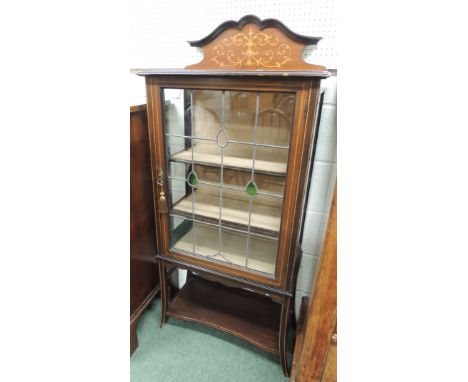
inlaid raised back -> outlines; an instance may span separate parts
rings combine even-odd
[[[250,15],[242,18],[238,21],[228,21],[220,25],[210,34],[201,40],[188,42],[191,46],[203,48],[204,57],[200,63],[188,66],[185,69],[199,69],[220,70],[287,71],[293,70],[302,71],[306,70],[325,71],[326,67],[305,63],[302,58],[302,51],[307,45],[316,45],[320,38],[299,35],[293,32],[278,20],[268,19],[262,21],[255,16]]]

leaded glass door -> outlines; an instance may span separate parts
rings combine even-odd
[[[180,253],[203,258],[271,276],[275,274],[276,269],[290,140],[294,117],[295,93],[163,88],[162,93],[164,130],[167,168],[170,242],[170,249]]]

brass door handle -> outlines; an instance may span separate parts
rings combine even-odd
[[[157,182],[158,186],[163,187],[164,185],[164,173],[162,169],[163,168],[158,168],[157,173]]]
[[[159,210],[159,214],[168,213],[167,200],[163,189],[164,185],[164,174],[163,170],[159,167],[157,174],[157,183],[159,187],[160,192],[159,193],[159,200],[158,202]]]

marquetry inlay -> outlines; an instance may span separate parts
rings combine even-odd
[[[221,26],[210,35],[197,42],[191,42],[191,46],[197,46],[203,49],[204,57],[201,62],[187,67],[189,69],[249,70],[325,70],[324,67],[305,63],[302,58],[302,51],[315,38],[308,38],[301,36],[295,38],[282,29],[274,26],[265,26],[261,20],[253,19],[245,19],[237,23],[233,22],[228,26]],[[300,37],[307,41],[300,40]]]
[[[211,49],[213,56],[210,60],[222,67],[244,67],[257,69],[258,68],[274,68],[279,69],[288,62],[292,61],[291,56],[291,47],[277,36],[272,35],[264,32],[253,32],[253,28],[249,27],[247,32],[240,32],[223,39]]]

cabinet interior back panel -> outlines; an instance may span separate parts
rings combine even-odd
[[[336,34],[337,18],[335,0],[303,0],[255,2],[248,0],[220,0],[190,1],[175,0],[167,2],[160,2],[152,0],[131,0],[130,24],[131,28],[130,40],[131,68],[181,68],[200,61],[202,56],[198,50],[189,46],[186,41],[199,39],[206,36],[220,24],[227,20],[239,20],[243,15],[252,14],[262,19],[269,18],[275,18],[281,21],[288,27],[299,34],[323,37],[316,48],[305,48],[304,57],[307,62],[323,65],[330,69],[337,69]]]

